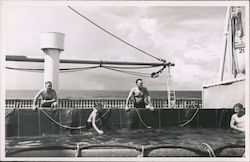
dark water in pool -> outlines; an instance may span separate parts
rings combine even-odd
[[[71,146],[77,146],[75,145],[85,146],[95,144],[109,145],[120,144],[128,145],[133,146],[151,146],[158,145],[181,146],[186,146],[195,148],[199,149],[202,147],[202,143],[206,143],[210,145],[213,149],[216,149],[224,146],[237,145],[245,145],[245,137],[243,133],[234,132],[230,130],[201,128],[196,128],[170,127],[172,128],[150,129],[142,129],[132,130],[124,129],[112,131],[108,130],[104,130],[105,134],[103,135],[99,135],[93,130],[88,131],[73,135],[67,134],[62,136],[54,135],[47,135],[36,137],[11,137],[6,139],[6,150],[12,150],[31,147],[40,146],[54,146],[58,145]]]

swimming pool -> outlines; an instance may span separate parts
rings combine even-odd
[[[136,111],[127,112],[118,109],[109,111],[105,110],[106,114],[102,128],[106,134],[100,136],[93,130],[80,129],[75,131],[71,131],[61,128],[46,117],[40,109],[36,112],[28,109],[23,110],[19,109],[9,117],[6,127],[10,132],[7,131],[6,144],[6,156],[9,157],[139,157],[206,157],[212,156],[223,157],[240,157],[244,154],[245,146],[245,138],[244,134],[232,131],[228,128],[228,124],[231,114],[230,110],[187,110],[166,110],[158,109],[153,112],[143,109],[138,111],[146,124],[152,126],[152,128],[146,128],[138,119]],[[83,125],[87,117],[91,110],[89,109],[73,110],[58,110],[56,120],[69,126],[74,126]],[[131,118],[138,123],[136,129],[128,129],[126,124],[128,124]],[[185,121],[188,121],[197,111],[197,113],[191,122],[183,127],[179,126]],[[49,114],[54,115],[54,112]]]
[[[134,157],[138,156],[149,157],[193,157],[200,156],[207,157],[212,155],[206,149],[205,143],[211,147],[217,157],[222,157],[233,156],[238,157],[244,155],[244,145],[245,141],[244,134],[240,134],[229,130],[216,129],[200,128],[199,129],[178,127],[169,127],[162,129],[146,129],[128,130],[126,128],[114,131],[106,130],[104,135],[99,135],[92,130],[73,135],[67,134],[62,136],[54,135],[47,135],[35,137],[22,137],[17,138],[15,137],[7,138],[6,143],[6,156],[11,157],[72,157],[76,156],[81,157],[126,157],[130,156]]]

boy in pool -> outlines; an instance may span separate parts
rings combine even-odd
[[[242,132],[245,132],[245,113],[243,105],[239,103],[235,104],[233,108],[234,108],[234,110],[235,114],[232,115],[230,123],[230,127],[234,129],[235,130]]]
[[[86,124],[86,128],[89,129],[93,127],[97,132],[97,133],[101,135],[105,133],[97,127],[96,124],[96,118],[102,109],[102,104],[100,103],[96,103],[93,109],[93,110],[87,120]]]

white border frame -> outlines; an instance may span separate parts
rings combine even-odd
[[[0,75],[1,80],[0,83],[1,87],[0,88],[0,106],[1,104],[0,113],[0,129],[1,127],[0,136],[1,149],[0,156],[0,160],[11,161],[233,161],[231,162],[240,161],[249,161],[249,118],[247,118],[247,130],[245,134],[246,142],[246,158],[189,158],[151,158],[147,157],[143,158],[103,158],[105,157],[97,158],[70,158],[66,157],[60,158],[34,158],[36,157],[28,158],[13,158],[5,157],[5,128],[5,118],[4,114],[5,100],[5,55],[5,38],[6,40],[5,30],[6,30],[4,25],[2,25],[5,20],[4,14],[7,6],[12,5],[35,5],[48,6],[68,5],[72,6],[76,5],[89,6],[226,6],[245,6],[245,10],[246,20],[245,18],[246,26],[246,31],[245,29],[246,39],[245,41],[246,45],[246,62],[246,116],[249,117],[249,90],[250,92],[249,82],[249,29],[249,10],[249,1],[93,1],[31,1],[8,1],[0,1],[1,13],[0,17],[1,22],[0,31],[1,38],[0,45],[0,61],[1,68]]]

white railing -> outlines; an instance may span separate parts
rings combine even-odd
[[[94,98],[91,98],[87,99],[59,99],[59,104],[60,108],[92,108],[96,102],[101,102],[104,106],[106,108],[124,108],[125,106],[126,99],[122,98],[108,98],[100,99]],[[201,98],[178,98],[180,99],[176,99],[175,107],[172,108],[182,109],[202,107],[202,102]],[[6,108],[12,108],[16,107],[23,108],[30,108],[32,107],[33,99],[6,99]],[[158,109],[163,108],[167,108],[168,103],[167,99],[152,99],[152,103],[154,107]],[[130,101],[128,106],[132,107],[134,101]],[[38,105],[40,105],[40,101],[38,101]]]

